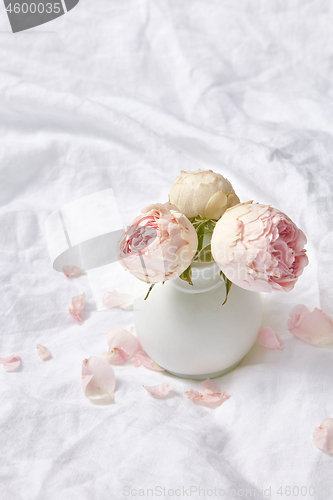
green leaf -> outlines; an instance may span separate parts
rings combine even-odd
[[[193,286],[192,279],[191,280],[192,276],[191,264],[179,277],[179,278]]]
[[[216,224],[216,221],[215,220],[211,220],[207,222],[207,228],[211,231],[209,232],[213,232],[215,228]]]
[[[190,221],[195,227],[203,223],[205,223],[209,221],[211,219],[207,219],[203,217],[198,215],[198,216],[189,219]]]
[[[197,231],[198,236],[201,235],[207,234],[207,228],[206,223],[207,225],[207,221],[204,221],[200,223],[195,227],[196,229],[196,233]]]
[[[149,288],[149,289],[146,296],[145,296],[144,300],[146,300],[148,297],[155,284],[152,284]]]
[[[195,223],[205,220],[208,220],[206,219],[200,215],[198,215],[189,219],[192,224]]]
[[[212,220],[206,220],[201,222],[200,222],[197,224],[193,224],[193,225],[195,228],[198,236],[200,235],[211,234],[213,233],[215,226]]]
[[[225,300],[222,305],[224,305],[227,301],[231,286],[232,286],[232,282],[226,277],[222,271],[220,271],[220,278],[225,282],[226,292],[226,296]]]
[[[197,250],[193,260],[197,262],[213,262],[213,257],[212,257],[210,244],[203,247],[204,239],[206,235],[212,235],[216,224],[216,221],[213,219],[208,219],[198,215],[197,216],[189,219],[192,224],[197,232],[198,242]]]
[[[211,251],[211,245],[209,242],[209,244],[202,248],[193,259],[196,262],[213,262],[214,259],[213,259]]]

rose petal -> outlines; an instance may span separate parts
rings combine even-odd
[[[146,354],[146,353],[142,351],[138,351],[136,355],[133,358],[133,364],[136,368],[142,365],[147,368],[156,371],[165,371],[165,369],[151,360]]]
[[[39,344],[36,345],[37,350],[37,354],[43,362],[51,358],[51,352],[46,347]]]
[[[310,311],[305,305],[301,304],[300,304],[296,306],[290,311],[290,316],[288,320],[288,326],[289,328],[289,324],[293,327],[299,326],[306,314],[310,312]]]
[[[209,378],[200,383],[203,389],[204,389],[205,393],[219,393],[220,395],[220,390],[216,384],[210,379]]]
[[[90,361],[86,359],[83,363],[82,366],[82,386],[84,394],[86,395],[86,389],[88,385],[94,376],[94,375],[87,367],[87,362],[89,362]]]
[[[108,352],[104,353],[101,357],[107,361],[111,364],[119,364],[124,362],[138,350],[139,346],[139,342],[137,338],[133,336],[130,332],[121,327],[115,327],[106,333],[108,346],[109,348]]]
[[[333,418],[325,418],[321,424],[320,427],[316,427],[313,433],[313,442],[316,447],[320,449],[329,453],[333,453]]]
[[[102,301],[105,307],[109,308],[109,309],[113,308],[118,307],[125,310],[133,309],[134,300],[135,300],[134,296],[127,294],[122,294],[115,290],[104,293]]]
[[[125,329],[121,327],[115,327],[106,333],[106,334],[109,351],[116,347],[123,349],[130,357],[139,346],[139,342],[137,338]]]
[[[287,323],[289,331],[294,335],[304,341],[313,345],[321,346],[325,346],[333,341],[333,321],[325,312],[317,308],[316,308],[311,313],[305,305],[298,305],[290,312],[290,316]]]
[[[116,381],[114,371],[108,362],[98,357],[91,357],[83,361],[82,368],[82,386],[85,396],[91,399],[101,399],[110,396],[113,398]]]
[[[160,397],[164,396],[168,394],[172,388],[172,383],[165,383],[154,386],[143,386],[149,393],[151,396],[156,397]]]
[[[85,293],[82,294],[72,298],[68,309],[70,314],[72,315],[75,320],[82,323],[82,321],[81,317],[84,307],[85,307],[86,299]]]
[[[19,367],[21,363],[21,359],[20,356],[13,356],[15,355],[11,356],[0,358],[0,364],[3,364],[3,367],[6,372],[14,371],[15,370]]]
[[[185,392],[187,397],[194,402],[198,402],[210,406],[215,407],[219,406],[228,399],[231,397],[225,392],[221,393],[220,390],[211,379],[207,379],[201,383],[202,388],[204,389],[204,393],[201,393],[192,389]]]
[[[63,272],[67,278],[72,278],[77,277],[85,273],[84,272],[81,268],[77,267],[79,266],[69,265],[64,265],[62,269]]]
[[[274,330],[273,331],[270,327],[266,327],[262,329],[261,329],[258,335],[257,339],[260,344],[265,347],[271,349],[282,349],[283,347],[283,343],[279,337]]]
[[[190,389],[184,393],[187,395],[188,399],[195,401],[201,399],[203,396],[203,394],[197,391],[192,390],[194,389]]]
[[[110,364],[112,364],[116,365],[124,363],[128,358],[128,355],[121,349],[115,348],[113,350],[102,354],[100,357],[105,360]]]

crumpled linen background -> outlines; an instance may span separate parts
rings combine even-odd
[[[1,356],[19,354],[23,361],[19,373],[6,373],[0,368],[1,419],[0,452],[1,499],[81,500],[133,498],[156,487],[153,498],[201,498],[220,497],[284,498],[291,491],[291,498],[333,498],[332,457],[313,447],[312,431],[325,417],[333,417],[333,347],[315,348],[292,337],[285,326],[290,309],[298,303],[320,307],[333,315],[332,268],[333,56],[332,1],[300,1],[194,0],[147,1],[83,0],[70,13],[44,26],[12,35],[4,7],[0,5],[0,142],[0,272]],[[147,203],[166,201],[169,190],[180,170],[211,169],[229,177],[241,199],[268,202],[286,212],[308,234],[310,263],[293,292],[266,296],[264,324],[274,327],[286,344],[283,351],[270,351],[256,344],[237,369],[215,381],[232,398],[215,410],[194,406],[182,393],[190,387],[199,389],[199,384],[127,365],[116,367],[117,387],[113,406],[95,406],[81,392],[81,360],[106,351],[105,332],[114,325],[132,326],[132,312],[97,312],[86,276],[69,281],[51,268],[43,226],[48,215],[64,203],[112,186],[124,224],[129,223]],[[82,327],[73,322],[66,311],[70,297],[85,290],[88,306]],[[173,379],[174,390],[166,400],[153,400],[142,387]],[[54,358],[43,364],[34,353],[36,342],[49,347]]]

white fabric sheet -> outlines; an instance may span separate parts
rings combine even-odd
[[[324,418],[333,417],[333,347],[315,348],[292,337],[286,326],[289,310],[298,303],[320,307],[333,315],[332,249],[333,245],[333,135],[333,6],[331,1],[299,0],[182,0],[107,0],[81,1],[75,9],[47,25],[12,35],[3,3],[0,7],[0,204],[0,299],[1,329],[0,356],[18,354],[23,360],[19,373],[5,373],[0,366],[0,497],[7,500],[95,500],[133,498],[135,494],[152,498],[210,498],[212,488],[214,498],[262,498],[292,498],[333,498],[332,457],[313,447],[312,431]],[[127,365],[116,367],[117,386],[114,405],[94,406],[82,395],[81,360],[106,351],[105,332],[116,324],[129,328],[133,323],[131,311],[97,311],[87,276],[70,281],[52,269],[48,253],[44,225],[49,214],[68,202],[112,187],[124,225],[129,223],[147,203],[166,201],[169,190],[180,170],[213,169],[229,178],[242,200],[266,201],[286,212],[307,233],[310,263],[292,293],[266,296],[264,324],[274,327],[285,343],[284,351],[270,351],[256,344],[237,369],[215,381],[232,397],[216,410],[195,406],[182,395],[190,387],[196,389],[201,384]],[[75,325],[66,310],[70,297],[84,291],[88,297],[83,326]],[[153,400],[142,387],[172,380],[175,391],[165,400]],[[52,351],[53,359],[42,364],[34,350],[38,342]]]

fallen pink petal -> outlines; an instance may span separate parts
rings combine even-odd
[[[82,368],[82,385],[83,391],[86,397],[92,399],[102,399],[106,397],[110,397],[113,398],[116,382],[114,371],[108,362],[98,357],[91,357],[83,361]]]
[[[21,360],[20,356],[13,356],[15,355],[11,356],[0,358],[0,364],[3,364],[3,367],[6,372],[10,372],[16,370],[21,364]]]
[[[116,308],[120,308],[126,310],[132,309],[134,302],[134,296],[127,294],[120,293],[115,290],[104,293],[102,301],[105,307],[109,309]]]
[[[165,371],[165,369],[163,368],[152,360],[152,359],[148,357],[146,353],[141,350],[139,350],[135,356],[133,358],[133,365],[136,367],[143,366],[151,370],[156,371]]]
[[[209,394],[212,393],[212,394],[216,393],[220,393],[220,391],[219,387],[209,378],[201,382],[201,385],[205,392]]]
[[[85,293],[82,294],[72,298],[68,309],[73,318],[78,322],[82,323],[82,321],[81,316],[85,306],[86,300],[86,298]]]
[[[101,358],[105,360],[110,364],[112,364],[116,365],[124,363],[128,358],[128,355],[121,349],[115,348],[103,354],[102,353]]]
[[[279,337],[274,330],[269,327],[264,327],[266,328],[261,329],[258,335],[257,339],[260,344],[265,347],[271,349],[282,349],[283,347],[283,343]]]
[[[320,309],[316,308],[311,312],[305,305],[297,305],[291,310],[287,325],[290,332],[297,337],[306,342],[312,345],[319,346],[325,346],[333,341],[333,320],[325,312]]]
[[[42,345],[38,344],[36,346],[37,350],[37,354],[43,362],[51,358],[51,353],[49,350],[49,349]]]
[[[165,396],[169,393],[172,388],[172,383],[165,383],[154,386],[143,386],[148,392],[151,396],[156,397],[161,397]]]
[[[333,453],[333,418],[325,418],[318,428],[317,426],[313,433],[313,442],[316,447],[328,453]]]
[[[72,278],[77,277],[84,274],[84,272],[80,267],[72,265],[64,265],[62,269],[63,272],[67,278]]]
[[[186,396],[192,401],[202,403],[206,405],[215,407],[219,406],[231,397],[225,392],[221,393],[220,389],[216,385],[211,379],[207,379],[201,383],[202,388],[204,389],[204,393],[201,393],[192,389],[185,392]]]
[[[94,376],[93,372],[88,369],[87,364],[89,363],[89,359],[85,359],[82,365],[82,388],[85,395],[86,395],[86,391],[87,387]]]
[[[137,351],[139,347],[139,343],[138,339],[125,329],[121,327],[113,327],[110,331],[106,333],[108,347],[108,351],[102,355],[102,358],[106,360],[111,364],[119,364],[124,362],[130,357]]]

